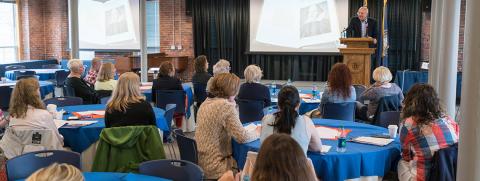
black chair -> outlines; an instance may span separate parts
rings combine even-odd
[[[5,66],[5,70],[7,71],[14,70],[26,69],[26,66],[22,65],[8,65],[10,66]]]
[[[80,154],[75,152],[58,150],[48,150],[46,151],[40,151],[28,153],[15,157],[9,160],[7,160],[6,165],[7,177],[9,181],[12,181],[26,178],[39,169],[46,167],[54,163],[64,163],[69,164],[81,169],[80,158]]]
[[[175,104],[167,104],[165,110],[164,116],[166,123],[168,127],[168,131],[165,131],[164,138],[164,140],[162,141],[172,143],[173,141],[173,137],[172,139],[171,132],[172,128],[171,128],[173,117],[175,112],[176,106]]]
[[[197,165],[193,163],[187,161],[179,160],[155,160],[151,161],[144,162],[139,165],[139,173],[141,174],[160,177],[176,181],[198,181],[203,179],[203,170]]]
[[[458,143],[456,143],[446,148],[441,149],[434,153],[434,155],[432,159],[432,166],[430,170],[429,171],[429,176],[428,180],[431,181],[455,181],[456,179],[457,168],[458,150]]]
[[[333,119],[349,121],[354,121],[355,115],[355,102],[346,102],[342,103],[326,103],[322,105],[322,118],[329,119]]]
[[[12,93],[13,89],[11,86],[0,86],[0,107],[3,111],[4,110],[8,109],[10,100],[10,97]]]
[[[35,76],[36,72],[34,71],[14,71],[14,75],[15,73],[16,80],[20,80],[20,79],[28,77],[32,77]]]
[[[63,88],[63,92],[64,96],[73,97],[75,97],[75,92],[74,88],[67,85],[64,85]]]
[[[389,125],[397,125],[397,127],[400,123],[400,116],[401,112],[399,111],[384,111],[386,112],[382,112],[379,114],[377,126],[379,126],[383,127],[388,128]]]
[[[61,65],[57,64],[46,64],[41,66],[43,67],[41,68],[46,69],[61,69]]]
[[[109,95],[108,97],[104,97],[100,99],[100,103],[103,104],[107,104],[110,98],[111,98]]]
[[[262,119],[264,115],[263,108],[264,110],[264,102],[262,101],[251,100],[241,99],[237,99],[236,101],[239,107],[239,113],[240,119],[242,123],[245,123],[257,121],[263,120]]]
[[[380,125],[379,117],[380,113],[390,111],[401,111],[402,107],[400,102],[400,98],[399,95],[393,95],[391,96],[387,96],[381,97],[378,101],[377,105],[377,109],[373,118],[375,125]]]
[[[176,106],[175,113],[185,113],[185,99],[186,93],[182,90],[157,90],[156,93],[156,103],[155,101],[156,106],[165,110],[166,110],[166,105],[169,104],[175,104]]]
[[[180,129],[176,129],[175,131],[174,129],[175,136],[180,154],[181,161],[182,160],[186,160],[197,164],[198,162],[198,156],[197,145],[195,140],[184,135],[182,130]]]
[[[65,70],[59,70],[55,72],[55,81],[56,87],[63,87],[65,85],[65,81],[69,74],[69,72]]]
[[[363,93],[367,88],[366,86],[359,84],[354,84],[353,87],[355,88],[356,96],[356,101],[360,101],[360,98]]]
[[[97,94],[98,98],[101,98],[99,99],[106,97],[110,97],[112,94],[112,90],[97,90],[95,91]]]
[[[82,105],[83,103],[83,102],[82,98],[76,97],[54,97],[56,98],[52,98],[44,100],[44,105],[53,104],[57,105],[57,107],[61,107],[77,105]]]

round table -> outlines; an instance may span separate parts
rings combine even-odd
[[[186,117],[189,118],[191,114],[189,109],[193,104],[193,90],[191,85],[187,83],[183,83],[182,86],[184,91],[185,91],[188,101],[187,104],[188,102],[187,108],[188,108],[186,112]],[[152,87],[151,83],[143,83],[146,85],[142,85],[141,89],[143,94],[145,95],[147,101],[152,102],[152,94],[151,87]]]
[[[337,140],[328,140],[322,139],[322,144],[332,146],[328,153],[308,152],[307,155],[312,161],[317,175],[320,179],[328,181],[332,180],[336,181],[357,178],[364,176],[384,176],[385,173],[395,168],[400,158],[400,144],[398,138],[391,143],[383,147],[365,144],[351,142],[347,142],[347,151],[343,153],[336,152]],[[315,125],[318,125],[337,128],[342,127],[352,130],[347,136],[347,139],[355,137],[389,133],[387,129],[381,127],[349,121],[334,120],[328,119],[313,119]],[[260,141],[258,140],[245,144],[240,144],[233,140],[232,143],[233,151],[233,155],[237,162],[239,168],[243,168],[248,151],[258,151],[260,147]]]
[[[318,108],[320,104],[320,100],[321,98],[322,92],[319,92],[319,97],[318,99],[307,102],[304,101],[306,100],[301,99],[301,101],[299,109],[299,114],[302,115],[308,112]],[[298,89],[299,93],[302,94],[312,94],[312,90],[306,89]],[[271,103],[272,101],[272,105],[276,105],[278,101],[277,98],[273,97],[272,96]],[[279,90],[280,89],[276,89],[276,94],[278,94]],[[270,89],[271,95],[272,93],[272,89]]]
[[[107,181],[169,181],[168,179],[164,179],[164,178],[145,175],[132,173],[126,173],[106,172],[84,172],[82,173],[85,179],[85,181],[100,181],[98,180]],[[23,179],[22,179],[20,180],[25,180]]]
[[[76,152],[81,153],[98,140],[101,132],[105,125],[104,118],[100,118],[98,119],[94,119],[97,123],[86,126],[79,127],[75,128],[70,128],[60,127],[59,131],[63,136],[65,145],[71,147],[72,150]],[[68,112],[63,118],[65,120],[70,116],[72,116],[72,112],[88,111],[105,110],[105,105],[101,104],[95,104],[93,105],[85,105],[69,106],[58,108],[56,109],[60,110],[62,109]],[[165,132],[170,130],[164,117],[164,110],[159,108],[153,107],[156,119],[157,127]]]
[[[5,83],[0,83],[0,87],[9,87],[9,89],[6,89],[4,93],[3,90],[1,94],[0,95],[0,107],[8,107],[10,100],[10,98],[17,81],[9,81]],[[39,81],[40,87],[40,94],[42,99],[46,97],[46,95],[47,95],[54,92],[54,87],[53,83],[46,81]]]
[[[39,78],[39,80],[50,80],[55,79],[55,72],[61,70],[69,71],[65,69],[17,69],[19,70],[14,70],[6,71],[4,76],[11,80],[16,80],[16,76],[14,72],[17,71],[35,71]]]

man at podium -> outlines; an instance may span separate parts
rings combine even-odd
[[[350,21],[349,25],[346,30],[347,30],[347,36],[350,37],[358,38],[365,37],[372,37],[375,45],[377,42],[376,37],[377,39],[377,23],[375,19],[371,18],[368,17],[368,8],[365,6],[358,8],[357,16],[352,18]]]

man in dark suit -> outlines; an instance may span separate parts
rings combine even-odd
[[[354,37],[358,38],[363,37],[370,37],[374,39],[374,44],[378,43],[377,42],[377,24],[376,20],[372,18],[368,18],[368,8],[364,6],[360,7],[357,13],[357,17],[353,17],[350,21],[349,25],[347,29],[347,36],[350,37]]]

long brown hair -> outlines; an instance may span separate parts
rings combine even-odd
[[[97,79],[97,81],[102,82],[108,81],[114,79],[114,68],[115,70],[114,64],[110,62],[105,62],[107,63],[103,63],[100,68]]]
[[[265,181],[270,180],[283,181],[281,180],[290,181],[300,180],[305,181],[316,181],[316,177],[314,173],[311,172],[311,168],[309,168],[307,163],[309,162],[300,146],[290,135],[284,134],[273,134],[265,139],[261,146],[260,150],[257,157],[252,175],[252,181]]]
[[[145,99],[140,92],[140,81],[138,75],[132,72],[127,72],[122,74],[119,78],[117,86],[114,90],[110,99],[107,104],[106,110],[110,113],[114,111],[118,111],[125,112],[128,107],[128,104],[133,103],[137,103]]]
[[[195,72],[200,73],[207,72],[206,65],[208,63],[207,61],[207,57],[205,55],[201,55],[197,57],[194,62],[195,68]]]
[[[334,95],[338,95],[345,99],[346,99],[351,96],[352,76],[350,71],[347,65],[343,63],[336,63],[332,68],[328,76],[328,85],[330,90]]]
[[[158,76],[165,77],[170,76],[172,72],[176,72],[175,71],[174,65],[171,62],[167,61],[165,61],[160,64]]]
[[[39,92],[39,83],[36,78],[30,77],[32,78],[26,78],[18,80],[13,91],[10,101],[9,109],[9,113],[12,117],[17,118],[25,118],[28,107],[29,106],[39,109],[45,109],[45,106],[40,97]]]
[[[415,84],[409,91],[406,96],[404,100],[404,107],[402,110],[402,114],[403,120],[407,118],[412,117],[417,124],[421,126],[423,125],[427,125],[438,119],[446,116],[442,107],[440,101],[436,92],[432,86],[427,84]]]

